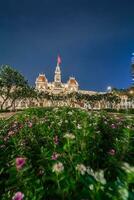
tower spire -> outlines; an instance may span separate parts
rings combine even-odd
[[[57,58],[57,65],[55,71],[54,82],[57,83],[61,83],[61,68],[60,70],[61,59],[59,55]]]

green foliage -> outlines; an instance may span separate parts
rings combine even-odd
[[[133,108],[125,109],[117,109],[119,110],[115,109],[111,109],[107,108],[108,109],[102,109],[105,111],[113,113],[119,113],[130,114],[134,114],[134,109]]]
[[[36,95],[36,91],[35,93],[34,88],[31,88],[28,84],[28,83],[25,79],[23,75],[21,74],[16,70],[8,65],[2,65],[0,69],[0,96],[2,100],[1,105],[1,110],[3,110],[3,106],[6,110],[12,107],[14,105],[15,107],[15,101],[17,100],[21,100],[29,97],[30,98],[35,97]],[[5,102],[8,102],[8,106],[6,106]],[[10,102],[10,106],[9,104]]]
[[[134,197],[134,162],[133,158],[134,146],[134,132],[133,118],[122,117],[114,116],[112,117],[104,112],[100,113],[96,112],[91,112],[89,113],[79,109],[63,108],[38,108],[34,109],[30,108],[11,118],[8,121],[4,120],[0,121],[0,195],[2,200],[7,200],[12,198],[16,192],[21,191],[24,195],[24,199],[41,200],[58,200],[63,199],[67,200],[76,199],[80,200],[84,199],[93,200],[101,200],[105,199],[110,200],[132,200]],[[21,169],[17,170],[16,159],[19,157],[25,158],[25,162]]]

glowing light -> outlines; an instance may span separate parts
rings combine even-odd
[[[112,89],[111,85],[110,87],[109,85],[107,88],[107,91],[111,91]]]
[[[130,94],[133,94],[134,92],[133,90],[130,90]]]

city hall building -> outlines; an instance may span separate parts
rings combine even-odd
[[[39,74],[35,82],[35,90],[41,92],[46,93],[50,95],[63,97],[67,95],[72,93],[76,93],[88,95],[107,94],[107,93],[111,92],[111,88],[105,92],[101,92],[91,91],[81,90],[78,82],[76,78],[74,77],[69,77],[67,82],[65,83],[62,82],[62,78],[61,67],[60,68],[61,63],[61,59],[58,55],[57,62],[57,64],[55,69],[53,81],[49,82],[45,74]],[[50,99],[43,97],[45,98],[37,99],[30,99],[20,100],[15,102],[15,108],[18,109],[22,109],[30,107],[44,107],[59,106],[63,106],[80,107],[90,109],[92,105],[88,102],[80,101],[79,102],[75,100],[73,101],[69,99],[54,100]],[[134,103],[132,99],[131,100],[129,99],[127,94],[123,92],[117,94],[118,97],[119,95],[120,101],[118,104],[114,105],[114,108],[119,109],[121,109],[134,108]],[[131,67],[132,81],[132,86],[127,90],[131,93],[129,94],[134,94],[134,54],[133,54]],[[94,105],[94,109],[109,108],[110,108],[110,104],[111,103],[102,101],[97,101]],[[6,103],[5,101],[5,107],[7,107],[11,103],[7,101]]]

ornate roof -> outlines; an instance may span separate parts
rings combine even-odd
[[[70,77],[68,83],[70,85],[78,85],[78,83],[74,77]]]
[[[38,79],[37,77],[37,81],[42,82],[46,82],[47,80],[45,74],[39,74]]]

